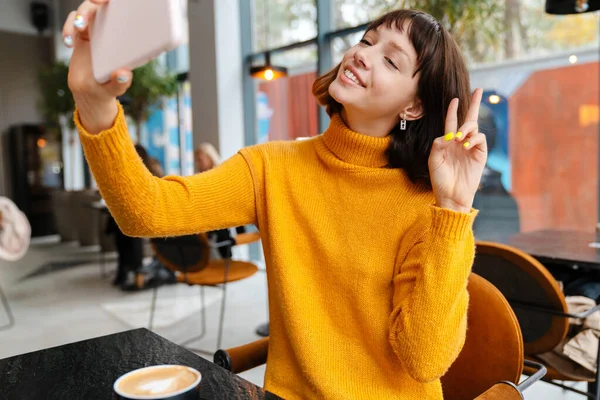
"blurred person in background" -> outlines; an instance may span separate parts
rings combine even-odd
[[[118,263],[117,270],[113,285],[120,286],[126,290],[143,289],[144,283],[142,273],[144,249],[144,239],[125,235],[121,230],[114,219],[111,215],[107,222],[107,226],[106,230],[107,234],[114,234],[118,256]],[[160,177],[165,175],[158,161],[148,155],[147,150],[142,146],[136,143],[135,150],[148,170],[155,176]]]
[[[206,142],[199,145],[194,154],[196,164],[197,172],[202,173],[217,167],[221,164],[221,158],[218,152],[212,144]],[[230,229],[221,229],[209,232],[208,233],[208,238],[214,243],[221,243],[233,239]],[[211,256],[213,258],[229,258],[232,256],[230,247],[221,247],[217,249],[213,249]],[[243,225],[239,227],[235,228],[237,234],[245,233],[247,231]]]
[[[200,144],[194,153],[194,157],[197,170],[199,173],[207,171],[216,167],[221,164],[221,159],[219,154],[213,145],[207,142]]]

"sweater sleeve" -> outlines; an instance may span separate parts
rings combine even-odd
[[[390,342],[395,353],[413,379],[422,382],[429,382],[440,378],[448,369],[460,353],[465,342],[468,303],[467,282],[474,258],[475,250],[472,227],[477,211],[466,214],[431,206],[431,218],[427,220],[430,225],[411,247],[403,258],[398,260],[398,266],[394,279],[393,309],[390,319]]]
[[[169,176],[162,178],[154,177],[143,164],[134,147],[129,134],[121,105],[113,127],[96,135],[89,135],[81,124],[78,112],[75,112],[75,122],[79,131],[85,155],[100,191],[118,225],[126,235],[137,237],[158,237],[190,234],[222,228],[256,223],[256,212],[253,182],[249,166],[243,155],[237,154],[213,170],[189,177]]]

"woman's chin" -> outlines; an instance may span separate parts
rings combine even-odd
[[[339,77],[331,83],[329,87],[329,93],[334,100],[343,105],[349,100],[347,91],[344,87],[342,83],[339,82]]]

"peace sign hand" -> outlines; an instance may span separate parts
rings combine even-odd
[[[448,109],[445,126],[445,135],[436,139],[433,144],[428,163],[430,173],[430,177],[437,206],[461,212],[470,212],[476,192],[479,186],[487,157],[487,145],[485,135],[478,131],[478,119],[480,103],[482,98],[483,89],[476,89],[473,95],[470,107],[468,111],[465,123],[458,129],[458,98],[454,98],[451,102]]]

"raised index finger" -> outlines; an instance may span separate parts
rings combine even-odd
[[[449,132],[455,133],[458,127],[458,118],[457,116],[459,100],[458,98],[453,98],[448,107],[445,123],[445,130],[444,134],[451,133]]]
[[[482,98],[483,91],[481,88],[477,88],[474,92],[472,97],[470,106],[467,114],[466,121],[478,121],[478,117],[479,113],[480,105]]]

